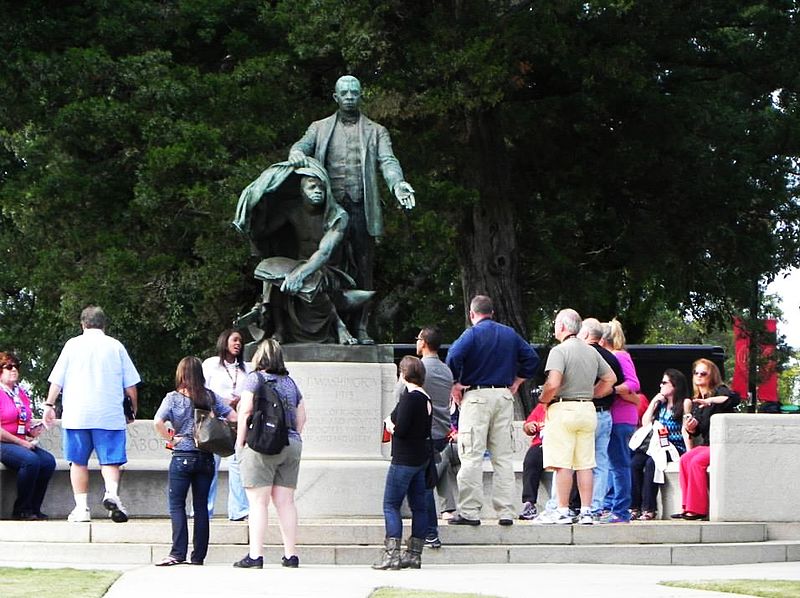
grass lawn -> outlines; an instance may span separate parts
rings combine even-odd
[[[417,590],[388,587],[383,587],[375,590],[368,598],[464,598],[498,598],[482,594],[466,593],[436,592],[425,590]]]
[[[800,581],[788,580],[770,580],[742,579],[737,580],[695,581],[673,581],[661,582],[661,585],[684,588],[695,589],[772,598],[794,598],[800,595]]]
[[[115,571],[81,570],[72,569],[0,568],[0,579],[2,579],[2,598],[27,598],[43,593],[55,596],[68,596],[72,598],[102,598],[112,584],[122,573]]]

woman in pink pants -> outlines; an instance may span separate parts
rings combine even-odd
[[[709,501],[707,469],[710,462],[709,434],[711,417],[718,413],[732,413],[740,401],[740,397],[721,382],[720,371],[714,363],[706,359],[699,359],[693,363],[693,383],[692,412],[685,414],[683,428],[687,451],[680,459],[680,481],[683,511],[671,516],[675,519],[699,520],[708,518],[709,508]]]

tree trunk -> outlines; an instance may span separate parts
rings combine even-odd
[[[462,270],[462,285],[466,314],[471,298],[478,294],[485,294],[493,299],[497,320],[514,328],[523,336],[527,338],[527,327],[522,308],[518,274],[518,262],[514,199],[511,192],[510,176],[501,127],[495,110],[466,116],[468,157],[464,164],[463,180],[478,191],[480,199],[477,204],[466,209],[459,227],[458,259]]]

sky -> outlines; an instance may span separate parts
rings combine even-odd
[[[768,286],[767,291],[778,295],[781,299],[781,308],[784,314],[782,321],[778,321],[778,333],[786,336],[786,343],[796,349],[800,349],[800,269],[790,270],[787,277],[780,276]]]

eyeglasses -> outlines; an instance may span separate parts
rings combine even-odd
[[[705,377],[709,375],[709,372],[707,371],[695,371],[692,373],[696,376]]]
[[[18,371],[19,371],[19,369],[18,365],[14,364],[6,364],[2,366],[2,368],[9,371],[15,369]]]

